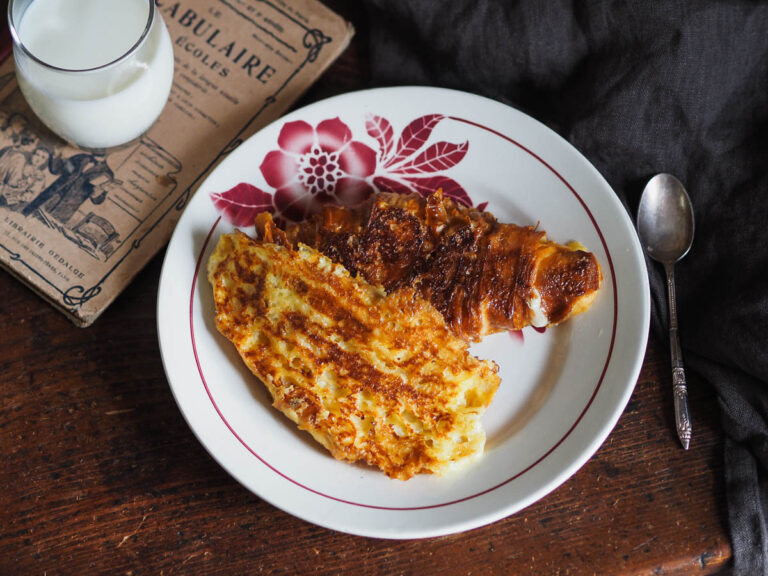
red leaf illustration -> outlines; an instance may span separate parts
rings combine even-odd
[[[439,175],[435,176],[422,178],[406,178],[407,181],[413,185],[414,190],[423,196],[427,196],[442,188],[443,196],[451,198],[458,203],[472,208],[473,203],[470,197],[461,185],[454,180],[445,176]]]
[[[368,134],[378,141],[380,152],[380,160],[382,163],[388,160],[393,148],[394,140],[394,131],[389,121],[382,117],[374,115],[368,115],[366,119],[366,129]]]
[[[397,168],[396,172],[403,173],[424,173],[444,171],[452,167],[462,160],[466,154],[468,149],[469,143],[456,144],[447,142],[437,142],[408,162]]]
[[[416,191],[406,184],[384,177],[375,177],[373,182],[378,191],[385,192],[391,192],[403,194],[410,194]]]
[[[403,131],[398,142],[397,151],[394,157],[387,162],[385,166],[390,166],[395,163],[403,160],[417,151],[427,140],[435,127],[445,116],[437,114],[431,114],[420,117],[411,122]]]
[[[221,212],[224,218],[236,226],[253,226],[256,214],[265,211],[274,212],[271,194],[247,183],[241,183],[222,193],[215,192],[210,194],[215,207]]]

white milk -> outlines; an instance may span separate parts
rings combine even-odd
[[[31,107],[41,120],[64,139],[87,148],[104,148],[129,142],[147,130],[160,114],[170,91],[173,75],[173,58],[172,45],[165,25],[157,10],[150,32],[139,47],[127,58],[121,59],[140,39],[149,18],[149,0],[33,0],[16,25],[20,40],[31,54],[51,66],[67,70],[61,71],[40,64],[17,48],[14,52],[20,88]]]

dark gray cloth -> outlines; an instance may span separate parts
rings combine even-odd
[[[581,151],[607,179],[634,217],[642,187],[655,172],[672,172],[686,185],[695,207],[696,237],[691,253],[676,267],[681,337],[687,367],[717,388],[726,440],[726,481],[735,573],[751,576],[768,573],[768,320],[768,56],[768,3],[744,0],[610,1],[365,0],[370,24],[372,85],[435,85],[465,90],[506,102],[547,124]],[[653,325],[658,337],[666,339],[667,312],[661,268],[649,262],[652,283]]]

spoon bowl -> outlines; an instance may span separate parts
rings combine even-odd
[[[692,245],[694,233],[694,215],[690,199],[684,187],[678,179],[668,174],[659,174],[650,179],[643,191],[638,210],[637,225],[639,238],[644,249],[651,258],[663,264],[666,271],[669,312],[669,332],[673,378],[675,418],[678,436],[684,449],[689,449],[692,430],[688,401],[687,386],[679,341],[676,306],[674,264],[687,254]]]
[[[650,179],[642,194],[639,207],[637,224],[639,237],[645,250],[651,258],[664,264],[676,262],[688,253],[693,241],[695,224],[691,202],[686,190],[678,179],[669,174],[659,174]]]

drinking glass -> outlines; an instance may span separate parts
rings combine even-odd
[[[59,0],[59,3],[38,6],[32,19],[24,21],[27,11],[37,0],[9,0],[8,21],[13,43],[13,53],[19,86],[30,107],[43,123],[61,138],[84,149],[105,149],[133,141],[151,126],[160,114],[168,98],[173,78],[174,59],[172,45],[166,26],[153,0],[119,0],[126,3],[142,3],[141,14],[146,6],[146,24],[140,33],[136,33],[135,43],[129,49],[117,57],[96,66],[84,66],[75,58],[63,64],[59,61],[68,57],[66,37],[60,47],[54,46],[58,61],[54,64],[35,53],[25,44],[26,26],[56,26],[58,21],[69,22],[69,27],[63,28],[65,37],[71,29],[72,41],[81,39],[85,27],[86,33],[93,34],[107,51],[110,39],[126,31],[120,26],[119,18],[108,18],[109,22],[92,22],[95,18],[83,19],[87,0]],[[87,26],[94,26],[95,28],[87,33]],[[122,28],[115,31],[104,27]]]

